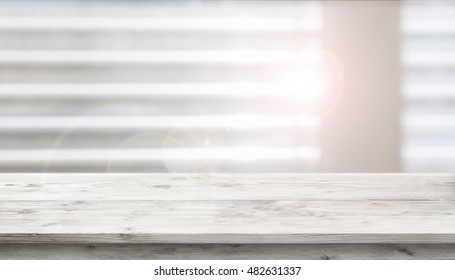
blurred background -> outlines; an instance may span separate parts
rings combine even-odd
[[[57,1],[17,1],[0,1],[0,172],[455,172],[455,2],[451,1],[169,1],[87,1],[79,0]]]

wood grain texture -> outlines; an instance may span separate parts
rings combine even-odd
[[[182,244],[190,243],[273,244],[336,244],[357,243],[380,244],[390,243],[403,244],[440,244],[455,243],[455,176],[449,174],[232,174],[2,174],[0,178],[0,243],[75,243],[79,244],[106,243],[128,244],[157,243]]]
[[[451,260],[455,259],[455,244],[440,244],[436,245],[422,244],[87,244],[83,245],[65,244],[0,244],[0,260],[34,260],[38,259],[61,260],[81,260],[120,259],[143,260],[210,259],[214,260],[221,259],[283,259],[336,260],[350,259],[359,260],[426,260],[435,259],[440,260],[447,259]]]

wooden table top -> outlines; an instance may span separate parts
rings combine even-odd
[[[0,174],[0,243],[245,243],[376,243],[455,243],[455,175],[446,174],[276,174]]]

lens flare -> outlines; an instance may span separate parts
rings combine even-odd
[[[223,165],[225,159],[222,157],[207,157],[203,151],[210,151],[210,149],[215,149],[225,146],[223,135],[218,129],[208,129],[200,130],[171,130],[166,136],[162,144],[162,156],[163,163],[168,172],[179,172],[183,173],[190,172],[219,172]]]

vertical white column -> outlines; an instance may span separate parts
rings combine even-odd
[[[324,28],[323,39],[324,49],[338,57],[341,62],[343,73],[342,80],[338,85],[340,89],[339,98],[330,111],[325,115],[321,134],[322,140],[322,170],[326,172],[400,172],[400,111],[401,107],[400,96],[400,36],[399,13],[400,5],[399,1],[323,1],[324,9]]]

